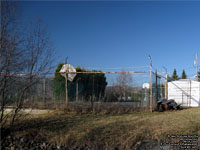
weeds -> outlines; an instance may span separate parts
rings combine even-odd
[[[100,145],[104,148],[113,149],[117,146],[118,148],[125,149],[129,149],[135,145],[139,142],[145,140],[155,140],[155,139],[159,141],[164,139],[170,134],[198,134],[199,136],[200,130],[200,108],[194,108],[178,111],[170,111],[162,113],[156,112],[151,113],[147,112],[134,112],[126,114],[98,113],[87,113],[85,112],[81,114],[71,113],[65,114],[61,112],[51,113],[44,115],[38,115],[26,117],[21,123],[16,126],[14,134],[22,136],[29,136],[34,133],[38,133],[37,135],[33,135],[32,138],[36,137],[51,142],[60,144],[61,143],[66,143],[70,145],[77,144],[81,144],[85,143],[94,147]]]

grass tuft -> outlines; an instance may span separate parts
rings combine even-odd
[[[139,142],[146,140],[159,140],[157,141],[165,140],[169,134],[196,134],[200,136],[200,108],[192,108],[179,111],[155,112],[152,113],[148,112],[133,112],[123,113],[116,111],[116,112],[108,110],[100,111],[83,110],[79,112],[73,113],[64,113],[57,111],[48,114],[27,116],[24,120],[17,125],[14,133],[12,134],[23,136],[28,136],[31,138],[37,138],[41,137],[41,140],[47,141],[60,144],[63,143],[71,145],[84,143],[89,145],[94,148],[100,145],[104,149],[115,149],[117,145],[118,149],[129,149],[134,146]],[[30,136],[34,133],[41,133],[36,135]],[[127,112],[124,109],[123,112]]]

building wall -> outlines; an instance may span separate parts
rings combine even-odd
[[[199,107],[200,105],[200,82],[190,80],[186,79],[187,80],[180,80],[169,82],[168,83],[168,99],[174,99],[178,104],[182,104],[182,106],[197,107]]]

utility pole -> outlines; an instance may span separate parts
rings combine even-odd
[[[169,98],[167,96],[167,83],[168,77],[167,68],[163,67],[164,68],[166,72],[165,83],[165,99]]]
[[[68,66],[67,69],[65,73],[65,82],[66,96],[66,111],[68,111]],[[67,61],[68,57],[66,57],[65,65],[67,65]]]
[[[152,112],[152,58],[149,54],[150,64],[150,112]]]

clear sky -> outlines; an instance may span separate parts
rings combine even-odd
[[[33,20],[39,17],[47,24],[56,51],[57,57],[56,63],[65,61],[65,57],[69,56],[69,63],[75,66],[81,65],[80,66],[91,69],[100,69],[106,71],[118,71],[122,68],[132,70],[136,70],[129,67],[149,66],[149,60],[148,55],[152,56],[154,70],[155,68],[160,72],[165,72],[162,66],[166,67],[171,74],[175,67],[180,76],[184,68],[188,76],[196,75],[195,74],[194,60],[196,51],[200,53],[200,2],[195,1],[191,2],[181,2],[175,1],[165,2],[153,1],[155,2],[145,1],[140,2],[134,1],[128,1],[124,2],[120,1],[100,1],[96,2],[92,1],[77,1],[73,2],[67,1],[62,1],[58,2],[54,1],[32,1],[34,2],[27,1],[25,2],[21,2],[23,10],[23,16],[25,21]],[[150,68],[140,68],[143,70],[147,70]],[[111,68],[119,68],[115,70]]]

